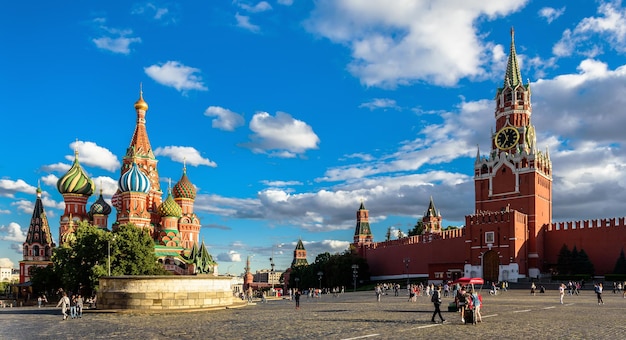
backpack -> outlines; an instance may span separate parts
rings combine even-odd
[[[439,299],[439,293],[438,291],[434,291],[431,298],[431,302],[435,303],[439,303],[440,302]]]

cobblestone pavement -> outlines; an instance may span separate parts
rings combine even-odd
[[[512,290],[493,297],[483,290],[483,322],[476,325],[462,325],[459,313],[443,311],[447,324],[431,323],[432,305],[427,297],[419,297],[417,302],[408,302],[406,294],[400,296],[386,295],[377,303],[374,292],[345,293],[337,297],[325,295],[320,298],[301,298],[301,309],[296,310],[294,302],[287,300],[271,300],[263,304],[258,302],[243,307],[223,310],[151,314],[111,313],[87,311],[81,319],[63,321],[59,309],[51,307],[39,308],[34,307],[0,308],[0,339],[237,339],[381,339],[434,338],[473,339],[494,337],[516,339],[620,339],[626,335],[624,316],[626,301],[620,294],[603,293],[605,305],[598,305],[595,294],[591,291],[584,291],[578,296],[566,296],[561,306],[556,290],[530,297],[529,290]],[[443,308],[453,299],[444,297]]]

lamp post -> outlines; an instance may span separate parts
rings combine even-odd
[[[321,281],[323,274],[322,270],[321,272],[320,270],[317,274],[318,276],[319,283],[320,295],[321,293]]]
[[[354,292],[356,292],[356,288],[358,275],[358,268],[359,268],[358,264],[354,264],[353,266],[352,264],[353,276],[354,288]]]
[[[114,241],[115,239],[115,234],[112,238],[108,239],[107,240],[107,244],[108,262],[108,276],[111,276],[111,241]]]
[[[410,258],[408,257],[407,257],[403,259],[403,261],[405,265],[405,272],[407,276],[407,287],[410,283],[409,278],[409,273],[408,269],[409,269]]]

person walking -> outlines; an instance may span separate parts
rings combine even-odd
[[[71,299],[70,300],[70,315],[72,319],[75,319],[77,317],[76,304],[76,295],[72,295]]]
[[[565,284],[561,283],[561,286],[560,284],[559,288],[560,304],[563,304],[563,300],[565,293]]]
[[[441,288],[439,285],[437,288],[433,290],[431,300],[431,302],[433,302],[435,310],[434,311],[431,320],[431,322],[436,323],[435,318],[437,314],[441,320],[441,323],[445,323],[446,320],[443,317],[441,313],[440,306],[442,302],[441,297]]]
[[[63,292],[62,298],[61,298],[56,306],[57,307],[61,307],[62,314],[63,316],[63,320],[66,320],[68,316],[67,311],[68,308],[70,304],[70,300],[67,296],[67,293]]]
[[[294,296],[296,307],[296,309],[299,309],[300,307],[300,300],[301,294],[299,290],[297,289],[296,288]]]
[[[598,305],[604,304],[602,297],[602,293],[603,289],[602,283],[599,283],[595,285],[595,291],[597,295]]]
[[[76,310],[78,318],[82,318],[83,312],[83,308],[84,300],[82,296],[83,295],[78,294],[76,300]]]
[[[482,322],[481,310],[482,304],[482,298],[477,292],[473,291],[474,292],[471,292],[474,309],[474,314],[475,322]]]

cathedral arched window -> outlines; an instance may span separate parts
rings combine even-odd
[[[40,250],[39,246],[35,245],[33,248],[33,256],[40,256]]]
[[[24,256],[28,256],[28,252],[29,250],[28,246],[24,246],[23,253]]]

